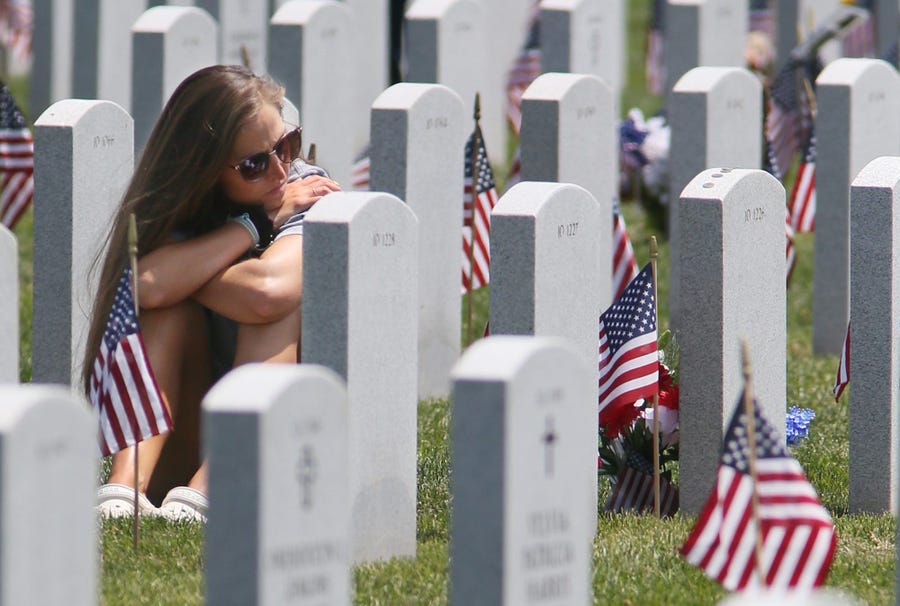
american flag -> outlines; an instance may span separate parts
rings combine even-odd
[[[789,207],[785,206],[786,259],[786,285],[789,285],[792,274],[796,264],[796,254],[794,242],[794,229],[792,225],[792,219]],[[770,143],[767,139],[764,144],[765,148],[766,157],[764,169],[776,178],[780,180],[782,175]]]
[[[695,526],[679,551],[689,562],[703,569],[706,575],[720,583],[729,591],[762,586],[780,590],[808,590],[824,583],[835,552],[836,538],[833,521],[806,477],[800,464],[788,451],[783,437],[763,418],[757,404],[753,402],[756,442],[756,487],[750,471],[747,415],[741,397],[726,434],[715,484]],[[757,523],[762,537],[762,561],[758,564],[764,577],[761,582],[757,574],[756,549]],[[758,494],[757,518],[753,514],[753,490]]]
[[[93,409],[100,419],[100,449],[104,456],[112,454],[148,438],[171,430],[173,425],[168,409],[162,398],[145,352],[134,307],[131,269],[126,269],[120,279],[98,354],[94,362],[89,394]]]
[[[622,406],[631,405],[640,398],[648,398],[658,392],[657,332],[654,287],[651,265],[647,264],[631,282],[620,297],[599,317],[599,402],[600,424],[604,422],[604,410],[609,409],[608,414]]]
[[[514,154],[507,177],[504,191],[508,191],[516,184],[521,181],[521,145],[517,145]]]
[[[844,390],[849,383],[850,379],[849,365],[850,363],[850,324],[849,321],[844,342],[841,351],[841,356],[833,388],[833,392],[836,402],[839,400]]]
[[[613,489],[605,505],[605,509],[610,512],[619,513],[630,510],[639,513],[652,512],[654,508],[653,481],[653,469],[651,464],[626,441],[623,446],[627,460],[619,472]],[[664,516],[674,515],[678,508],[678,491],[666,478],[660,476],[660,514]]]
[[[875,29],[874,16],[870,10],[867,18],[855,19],[853,23],[841,33],[842,56],[846,57],[859,58],[875,57]]]
[[[637,265],[632,244],[628,235],[624,219],[620,211],[618,201],[614,201],[613,231],[613,278],[614,296],[617,300],[622,294],[630,281],[637,275]]]
[[[0,43],[14,54],[19,60],[26,61],[30,58],[32,51],[32,37],[34,21],[33,9],[29,0],[1,0],[0,5]]]
[[[789,61],[776,76],[772,84],[768,97],[764,128],[766,141],[770,147],[780,172],[784,171],[790,166],[792,158],[797,149],[798,141],[797,133],[800,122],[800,106],[798,98],[798,71],[800,64],[795,61]],[[775,175],[780,179],[782,174]]]
[[[33,198],[33,170],[34,164],[32,135],[21,112],[17,106],[11,93],[5,83],[0,82],[0,175],[2,191],[0,195],[0,220],[6,226],[12,229],[27,209]]]
[[[665,86],[666,77],[665,58],[664,19],[665,0],[654,0],[651,22],[647,32],[645,56],[645,81],[648,92],[654,95],[661,95]]]
[[[816,159],[815,136],[814,128],[810,128],[807,140],[804,146],[803,157],[798,168],[796,176],[789,199],[790,214],[792,227],[797,232],[804,233],[813,232],[816,206],[815,167]]]
[[[353,191],[369,191],[370,187],[369,181],[370,179],[370,150],[368,144],[362,151],[358,154],[352,166],[351,175],[351,186]]]
[[[786,221],[785,225],[786,235],[786,285],[789,285],[792,274],[796,264],[796,254],[794,242],[794,230],[791,224],[791,216],[786,207]]]
[[[525,91],[541,73],[541,53],[539,41],[540,19],[540,7],[539,2],[533,2],[529,18],[528,33],[525,43],[509,72],[506,86],[507,92],[507,116],[511,127],[516,134],[520,133],[521,127],[521,98]]]
[[[462,249],[462,293],[477,289],[489,283],[490,251],[490,215],[498,199],[492,170],[489,163],[480,127],[476,126],[465,147],[464,210]],[[473,170],[473,145],[478,145],[474,172]]]

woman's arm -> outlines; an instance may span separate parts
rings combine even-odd
[[[224,316],[241,323],[251,324],[268,323],[280,320],[300,306],[302,291],[302,236],[292,235],[279,238],[263,252],[260,258],[242,261],[220,271],[193,295],[198,302]]]
[[[150,309],[170,306],[188,298],[218,273],[227,267],[248,250],[252,243],[251,235],[242,225],[228,221],[225,225],[201,236],[182,241],[173,241],[141,257],[138,262],[139,296],[141,307]]]

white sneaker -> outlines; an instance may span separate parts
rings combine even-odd
[[[110,483],[102,486],[98,489],[96,511],[105,518],[111,518],[130,517],[134,515],[134,488],[119,483]],[[140,515],[154,515],[158,510],[143,493],[138,493],[138,510]]]
[[[191,521],[205,524],[209,505],[208,497],[196,489],[184,486],[174,488],[169,491],[158,511],[157,515],[173,521]]]

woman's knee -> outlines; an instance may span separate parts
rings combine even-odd
[[[235,366],[252,362],[271,362],[294,363],[298,361],[297,351],[300,338],[301,324],[300,308],[296,310],[278,321],[267,324],[245,324],[239,325]]]

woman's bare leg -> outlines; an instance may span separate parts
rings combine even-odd
[[[270,324],[240,325],[238,330],[237,349],[234,366],[255,362],[282,363],[297,363],[299,354],[299,341],[301,322],[300,309],[280,320]],[[208,495],[207,472],[209,468],[205,460],[187,485]]]
[[[208,340],[207,321],[202,306],[192,301],[188,300],[171,307],[142,311],[140,320],[146,352],[162,395],[171,412],[175,429],[170,433],[149,438],[139,443],[138,469],[138,488],[158,503],[171,486],[185,483],[196,470],[199,463],[199,437],[200,403],[211,382],[211,363]],[[134,446],[116,453],[113,457],[109,481],[131,486],[134,482]]]

